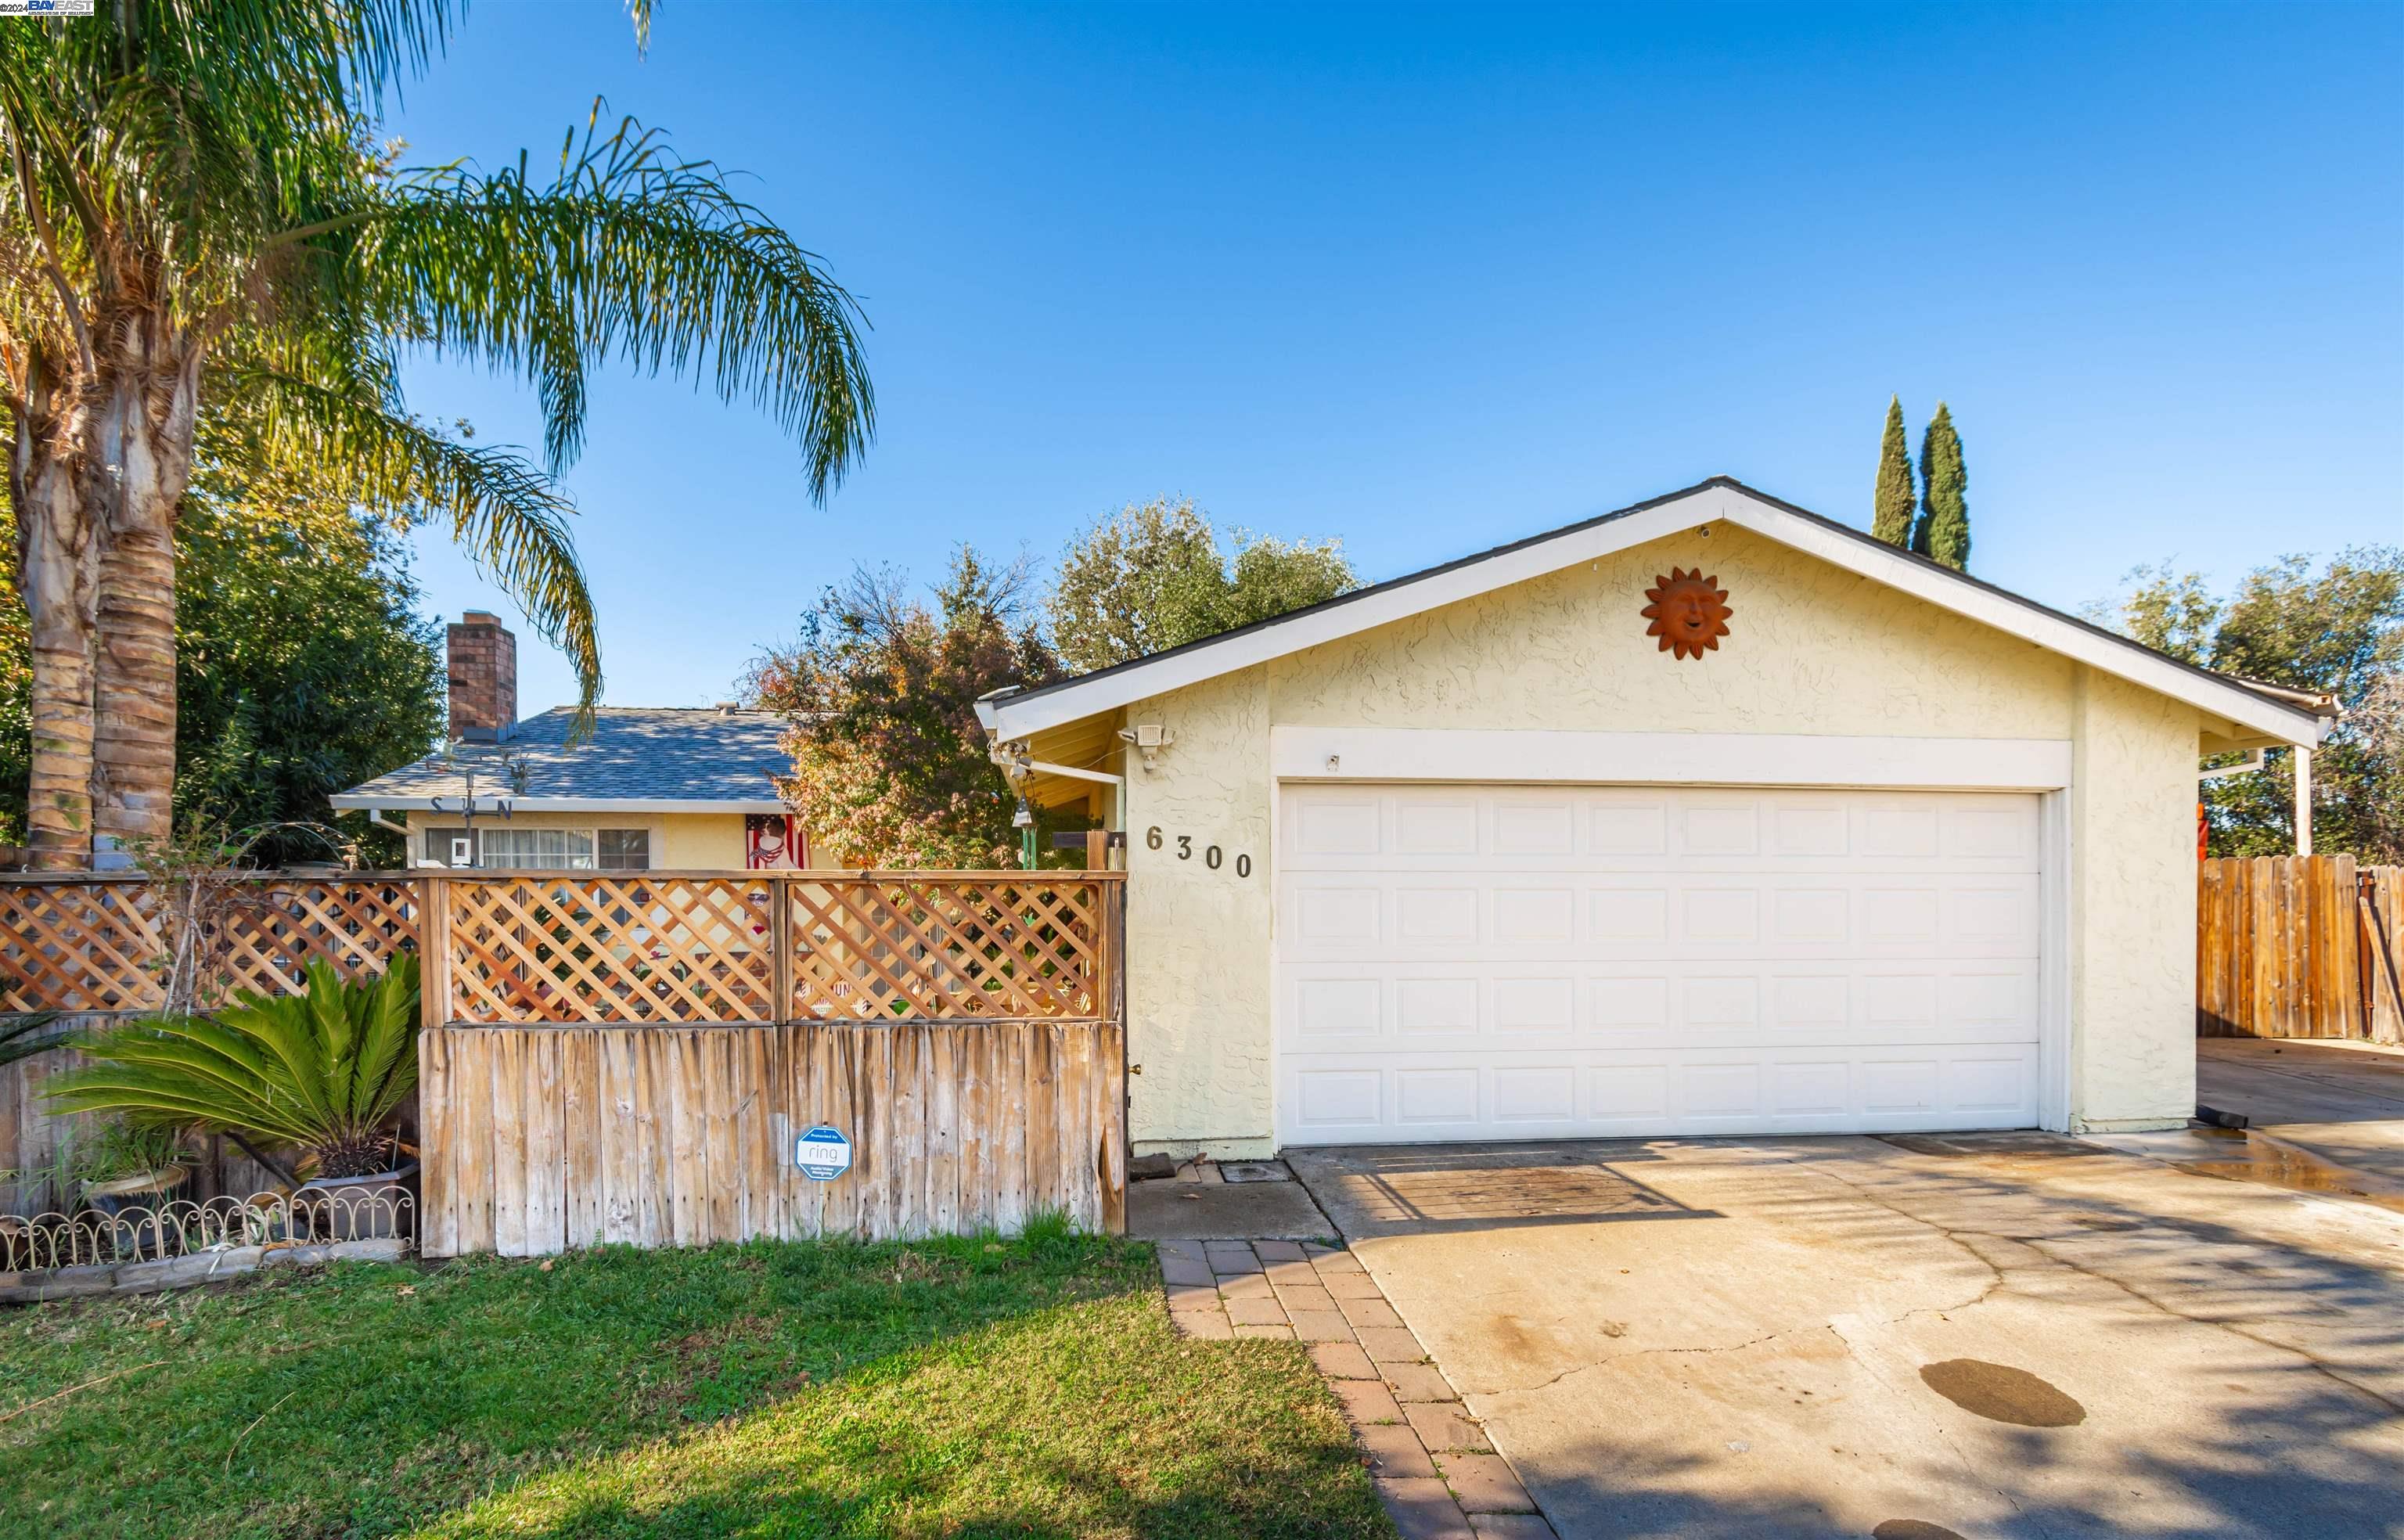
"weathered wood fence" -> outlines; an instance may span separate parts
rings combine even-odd
[[[1037,1211],[1062,1211],[1086,1229],[1125,1228],[1124,1031],[1115,1020],[908,1020],[884,1024],[805,1021],[759,1027],[431,1029],[422,1038],[425,1099],[422,1246],[429,1256],[481,1251],[529,1256],[608,1242],[657,1246],[841,1234],[874,1239],[1017,1229]],[[821,1123],[843,1131],[854,1149],[852,1169],[832,1182],[810,1181],[793,1164],[794,1137]]]
[[[350,973],[378,973],[402,949],[421,955],[426,1006],[417,1122],[426,1249],[531,1254],[608,1240],[650,1245],[837,1233],[874,1238],[1017,1227],[1032,1212],[1055,1209],[1094,1228],[1123,1228],[1125,1126],[1122,873],[866,872],[433,872],[261,878],[215,917],[204,949],[212,991],[296,989],[313,958]],[[119,1014],[157,1008],[163,927],[156,890],[137,877],[0,878],[0,1009]],[[0,1083],[0,1170],[55,1142],[32,1089]],[[851,1138],[856,1169],[833,1183],[811,1183],[792,1166],[792,1137],[821,1121]]]
[[[2399,974],[2404,974],[2404,867],[2357,867],[2352,856],[2224,859],[2201,861],[2198,879],[2197,1021],[2199,1036],[2341,1038],[2404,1043],[2404,1008],[2399,1008]]]

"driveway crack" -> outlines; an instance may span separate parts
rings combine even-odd
[[[1821,1163],[1782,1155],[1789,1163],[1820,1172],[1872,1205],[1931,1230],[1969,1253],[2001,1281],[2002,1271],[1969,1246],[1964,1236],[2026,1245],[2051,1264],[2110,1286],[2156,1312],[2183,1322],[2223,1331],[2258,1346],[2296,1357],[2333,1382],[2364,1396],[2398,1414],[2404,1414],[2404,1403],[2350,1377],[2345,1371],[2301,1346],[2281,1341],[2237,1323],[2187,1311],[2115,1276],[2059,1253],[2048,1238],[2003,1235],[1992,1231],[1953,1228],[1907,1211]]]

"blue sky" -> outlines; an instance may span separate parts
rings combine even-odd
[[[2131,565],[2171,557],[2227,581],[2275,554],[2404,539],[2404,6],[1672,7],[663,6],[646,59],[608,0],[487,0],[390,119],[415,161],[550,155],[597,93],[724,165],[866,305],[882,431],[862,468],[823,509],[808,501],[798,455],[760,414],[619,369],[595,382],[588,452],[569,472],[615,704],[706,704],[855,561],[935,572],[955,542],[1048,560],[1080,526],[1124,502],[1181,492],[1230,525],[1342,539],[1365,577],[1380,580],[1725,472],[1829,515],[1866,524],[1882,412],[1899,391],[1915,432],[1943,397],[1965,439],[1978,575],[2064,608],[2110,592]],[[539,443],[532,399],[511,381],[426,363],[408,382],[418,411],[474,420],[483,440]],[[510,607],[438,537],[421,538],[417,568],[430,612]],[[525,710],[572,697],[556,653],[521,651]]]

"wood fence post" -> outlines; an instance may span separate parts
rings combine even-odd
[[[451,919],[450,884],[446,878],[429,875],[422,878],[420,914],[420,957],[423,1025],[431,1029],[446,1025],[450,1015]]]
[[[773,987],[776,997],[769,1019],[781,1025],[794,1018],[792,939],[790,912],[790,877],[771,877],[770,934]]]

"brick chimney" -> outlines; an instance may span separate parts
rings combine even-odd
[[[517,720],[516,651],[514,635],[490,612],[466,611],[461,622],[447,627],[447,667],[449,685],[449,731],[451,737],[487,742],[506,737]]]

